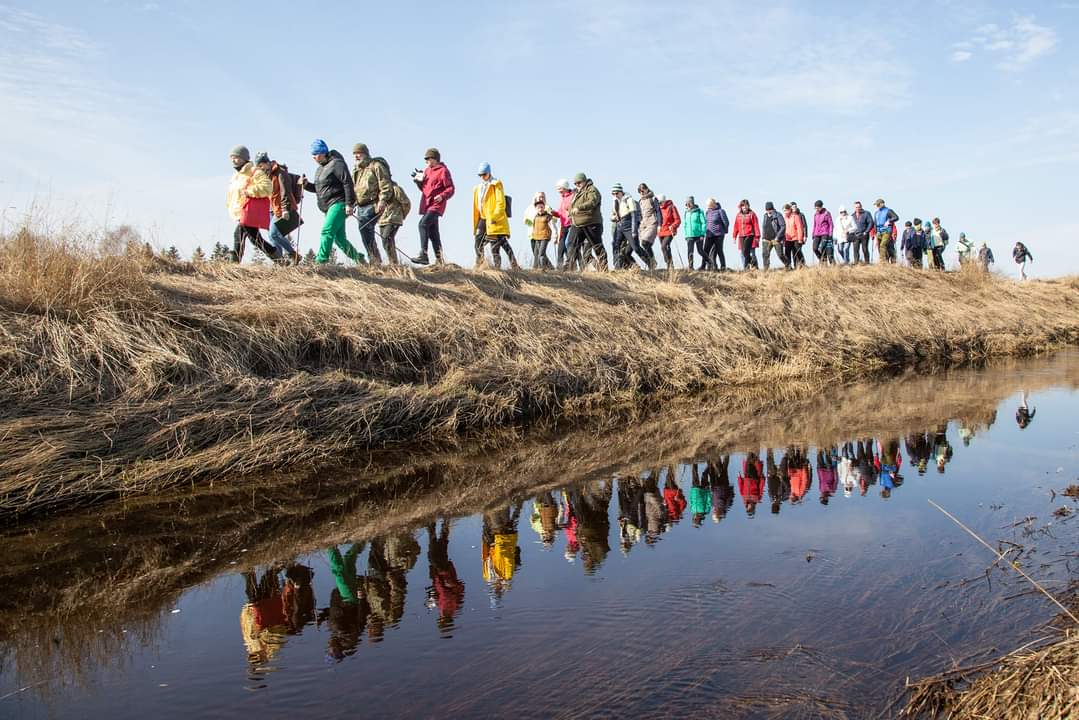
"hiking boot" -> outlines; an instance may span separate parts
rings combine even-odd
[[[436,265],[440,266],[445,265],[445,261],[441,252],[437,252],[439,253],[436,253]]]
[[[410,258],[410,261],[414,264],[427,266],[430,262],[429,257],[427,252],[421,252],[421,254],[414,258]]]
[[[229,262],[239,264],[240,260],[236,251],[229,251]]]

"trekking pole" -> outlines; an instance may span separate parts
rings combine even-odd
[[[298,205],[297,211],[298,215],[298,222],[296,230],[296,253],[302,257],[300,238],[303,223],[302,218],[303,192],[301,191],[300,199]]]

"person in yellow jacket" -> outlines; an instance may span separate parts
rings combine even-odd
[[[521,566],[520,551],[518,544],[518,524],[521,511],[521,504],[500,510],[484,512],[481,548],[481,556],[483,567],[483,578],[489,586],[493,601],[498,602],[510,587],[515,570]]]
[[[473,196],[473,231],[475,239],[476,269],[484,267],[484,247],[489,241],[495,268],[501,269],[501,260],[500,251],[504,250],[513,269],[520,268],[509,243],[510,229],[505,192],[501,181],[492,177],[490,164],[485,162],[480,167],[477,173],[481,179],[481,183],[475,186]]]
[[[264,226],[250,226],[244,224],[245,208],[249,199],[256,198],[270,198],[272,191],[272,183],[270,177],[251,162],[250,150],[241,144],[232,149],[230,157],[234,172],[227,191],[227,207],[231,217],[237,222],[233,238],[233,249],[230,255],[231,261],[238,263],[242,260],[246,243],[248,239],[271,259],[277,261],[281,259],[281,251],[262,238],[259,227],[269,228],[270,214],[267,210]]]

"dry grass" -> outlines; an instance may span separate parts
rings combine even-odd
[[[0,520],[249,472],[325,463],[345,453],[403,443],[443,442],[520,422],[588,415],[647,397],[669,397],[708,388],[757,387],[780,380],[821,382],[919,362],[945,363],[1041,351],[1079,339],[1079,279],[1018,284],[977,272],[943,275],[893,267],[839,268],[757,275],[496,273],[446,269],[243,268],[169,263],[132,254],[109,255],[22,231],[0,242]]]

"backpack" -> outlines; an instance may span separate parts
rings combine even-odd
[[[505,198],[506,218],[512,218],[512,197],[507,195],[506,194]]]
[[[285,189],[289,196],[293,208],[298,209],[303,196],[303,189],[300,184],[300,176],[289,172],[287,165],[278,163],[278,167],[280,171],[281,182],[285,183]]]
[[[404,191],[402,187],[395,182],[392,181],[395,200],[401,208],[401,212],[402,218],[406,217],[409,213],[411,209],[411,202],[408,196]]]

